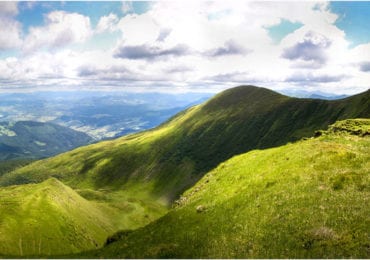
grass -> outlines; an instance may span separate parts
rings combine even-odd
[[[205,175],[196,185],[183,194],[171,211],[163,217],[145,227],[124,235],[120,239],[99,250],[80,254],[72,257],[115,258],[369,258],[370,254],[369,230],[370,222],[369,194],[370,190],[370,140],[368,136],[349,134],[347,130],[355,127],[364,132],[370,131],[370,119],[340,121],[320,137],[265,150],[257,150],[241,155],[233,157]],[[337,131],[340,125],[343,131]]]
[[[152,130],[130,135],[114,140],[106,141],[79,148],[54,157],[32,163],[26,166],[0,176],[0,187],[33,183],[41,183],[50,178],[55,178],[67,185],[90,202],[97,203],[111,216],[110,222],[115,232],[119,230],[136,229],[156,220],[167,212],[167,208],[187,189],[191,187],[207,173],[221,163],[236,155],[255,149],[263,149],[280,145],[297,140],[304,136],[311,136],[316,129],[326,129],[329,124],[339,119],[351,117],[370,117],[370,91],[340,101],[331,101],[289,98],[269,90],[250,86],[242,86],[221,93],[202,105],[196,106],[180,113],[167,122]]]
[[[54,178],[51,178],[41,183],[6,187],[0,189],[0,251],[2,255],[23,257],[72,253],[94,249],[103,246],[109,235],[121,229],[137,228],[146,224],[166,212],[166,208],[148,203],[142,198],[128,198],[126,194],[116,192],[79,190],[78,193]]]
[[[254,149],[262,149],[282,145],[290,141],[295,141],[305,136],[312,136],[315,130],[324,128],[341,118],[370,117],[370,91],[346,99],[335,101],[290,98],[266,89],[249,86],[242,86],[222,92],[204,104],[190,108],[174,117],[166,123],[152,130],[123,137],[115,140],[102,142],[77,149],[52,158],[36,162],[26,167],[4,175],[0,179],[0,186],[39,182],[51,177],[57,178],[74,188],[87,188],[94,189],[107,188],[131,190],[131,187],[143,186],[147,193],[151,196],[172,202],[185,190],[195,184],[204,174],[232,156]]]
[[[20,168],[25,166],[28,164],[29,164],[35,160],[25,159],[12,159],[14,160],[0,161],[0,176],[4,175],[4,174],[15,170],[18,168]]]

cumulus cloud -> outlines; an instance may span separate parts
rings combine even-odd
[[[156,41],[161,42],[163,42],[170,34],[172,30],[168,28],[164,28],[160,30],[158,37],[156,40]]]
[[[117,30],[117,27],[116,27],[119,20],[116,14],[111,13],[107,16],[105,16],[101,17],[96,28],[96,32],[99,33],[106,32],[104,31],[113,32]]]
[[[52,48],[60,47],[68,45],[68,44],[85,42],[92,34],[90,23],[90,18],[77,13],[69,13],[62,11],[55,11],[47,14],[45,22],[47,25],[39,27],[31,27],[27,36],[22,50],[27,53],[31,52],[43,47]]]
[[[345,78],[347,76],[340,74],[342,75],[327,75],[323,74],[315,75],[312,73],[294,73],[294,74],[290,76],[285,79],[285,82],[302,83],[323,83],[338,82]]]
[[[78,76],[81,77],[88,77],[98,75],[98,72],[96,68],[92,66],[88,66],[84,65],[85,66],[81,66],[78,70]]]
[[[110,81],[121,80],[133,80],[138,79],[137,73],[135,73],[123,65],[114,65],[106,67],[100,68],[94,66],[86,65],[88,66],[84,65],[78,68],[78,75],[79,77],[88,78],[92,78],[95,80],[106,81],[106,80]]]
[[[194,71],[194,68],[193,68],[189,66],[181,65],[183,66],[179,65],[181,66],[177,65],[174,66],[172,66],[163,70],[167,73],[173,74],[174,73],[185,73]]]
[[[204,78],[204,80],[209,81],[221,83],[245,84],[253,84],[265,82],[265,79],[253,76],[249,72],[245,71],[235,71],[233,72],[216,74],[209,77]]]
[[[122,46],[117,49],[114,54],[114,58],[139,59],[149,59],[147,60],[166,58],[173,56],[182,56],[190,53],[189,47],[183,44],[179,44],[175,46],[167,48],[156,46],[151,46],[144,44],[145,45],[129,46]]]
[[[251,51],[232,40],[228,40],[224,45],[224,46],[210,50],[210,51],[205,52],[205,55],[211,57],[216,57],[230,55],[245,55],[251,52]]]
[[[123,1],[122,4],[121,9],[124,14],[127,13],[133,12],[134,9],[133,8],[132,2],[128,1]]]
[[[0,2],[0,16],[14,16],[18,14],[18,9],[17,2]]]
[[[0,2],[0,26],[1,30],[0,37],[0,50],[13,49],[19,47],[22,42],[21,35],[21,24],[15,20],[15,16],[19,13],[18,12],[17,2]]]
[[[308,62],[313,65],[324,65],[327,61],[327,56],[326,49],[330,48],[331,42],[329,39],[322,35],[312,32],[307,32],[303,40],[295,44],[294,46],[284,49],[282,55],[283,58],[291,60],[295,60]]]
[[[123,17],[119,22],[117,26],[122,31],[123,39],[126,45],[138,45],[147,44],[155,42],[158,37],[160,33],[161,28],[153,17],[147,14],[138,15],[136,14],[128,14]]]
[[[215,86],[219,89],[249,83],[278,89],[308,87],[312,85],[317,89],[336,92],[340,81],[341,91],[348,93],[354,93],[368,88],[370,80],[369,68],[370,54],[370,44],[364,44],[350,49],[344,32],[335,25],[338,16],[330,11],[330,3],[300,2],[202,1],[157,1],[152,3],[144,13],[134,13],[131,2],[123,2],[121,10],[100,17],[94,30],[91,29],[89,17],[80,14],[57,11],[43,14],[45,18],[44,24],[29,28],[28,35],[21,36],[22,25],[16,22],[17,5],[12,4],[0,9],[0,49],[11,46],[4,43],[18,43],[18,49],[24,52],[10,59],[0,58],[0,76],[2,85],[10,83],[24,86],[55,85],[86,85],[119,87],[126,86],[177,86],[194,90],[200,87],[206,88]],[[279,44],[273,44],[267,28],[280,23],[283,19],[303,24],[301,28],[285,35]],[[87,49],[84,44],[75,45],[75,43],[87,43]],[[13,55],[10,51],[4,57]],[[14,33],[5,34],[6,30]]]
[[[370,62],[361,62],[360,65],[360,70],[363,72],[370,72]]]

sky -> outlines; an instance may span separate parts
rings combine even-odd
[[[337,2],[291,1],[285,2],[271,1],[187,1],[94,2],[49,2],[45,1],[19,2],[0,2],[0,91],[9,92],[47,90],[81,90],[86,89],[185,92],[189,91],[212,92],[239,85],[255,85],[279,91],[317,91],[336,94],[353,94],[365,91],[370,88],[370,2]]]

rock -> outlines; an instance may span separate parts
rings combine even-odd
[[[198,205],[196,208],[197,213],[200,213],[205,211],[206,209],[206,207],[202,205]]]

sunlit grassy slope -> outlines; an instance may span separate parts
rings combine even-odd
[[[370,91],[346,99],[335,101],[290,98],[266,89],[249,86],[244,86],[224,91],[204,104],[193,107],[179,114],[166,123],[152,130],[79,148],[55,157],[35,162],[0,176],[0,193],[7,190],[9,185],[18,185],[30,183],[38,183],[43,186],[49,178],[54,178],[64,184],[89,207],[93,206],[99,217],[108,216],[105,220],[94,223],[98,229],[104,229],[106,233],[94,233],[90,236],[101,246],[104,239],[116,231],[139,228],[162,216],[167,212],[167,208],[182,192],[197,182],[202,176],[222,162],[234,156],[256,148],[261,149],[281,145],[305,136],[310,136],[318,129],[325,129],[327,125],[339,119],[370,116]],[[40,212],[40,226],[50,227],[49,231],[60,234],[64,221],[56,222],[54,227],[43,208],[54,195],[46,195],[46,203],[38,204],[31,208],[38,212],[30,219],[37,219]],[[68,242],[64,248],[41,252],[42,255],[65,253],[95,248],[96,244],[84,242],[79,248],[68,249],[67,247],[78,245],[76,236]],[[10,223],[28,218],[28,211],[19,211],[19,215],[1,222],[6,227]],[[85,226],[76,221],[72,222],[67,219],[65,223],[71,223],[70,228],[77,234],[83,233]],[[50,245],[43,244],[45,248],[52,248],[57,244],[65,244],[64,236],[56,235]],[[19,244],[13,244],[13,248],[0,250],[0,254],[20,254]],[[17,235],[34,237],[35,232],[24,229],[17,229]],[[80,207],[77,213],[89,224],[84,207]],[[3,237],[9,236],[13,229],[4,229]],[[20,191],[35,186],[17,186]],[[37,251],[22,251],[23,255],[37,253]],[[33,247],[33,240],[29,240],[27,247]],[[5,201],[12,193],[7,193],[3,197]],[[19,237],[14,237],[14,241],[19,242]],[[22,239],[22,246],[26,246],[26,242]],[[50,212],[51,216],[60,214]],[[8,209],[4,208],[5,214]]]
[[[339,119],[370,116],[370,91],[342,100],[332,101],[290,98],[267,89],[250,86],[242,86],[224,91],[205,103],[191,108],[179,114],[166,123],[152,130],[80,148],[53,158],[37,162],[0,177],[0,185],[5,185],[40,182],[52,176],[57,178],[74,188],[83,188],[96,189],[103,188],[131,190],[135,192],[141,190],[151,196],[171,201],[202,177],[205,173],[232,156],[257,148],[266,148],[281,145],[299,139],[303,136],[311,136],[316,129],[325,129],[327,125]]]
[[[370,258],[370,241],[369,237],[370,217],[370,119],[359,119],[338,122],[319,137],[265,150],[255,150],[232,158],[208,173],[178,200],[174,209],[162,218],[147,226],[130,233],[120,233],[120,239],[100,250],[80,254],[78,257],[113,258],[283,258]]]
[[[19,256],[64,254],[89,250],[103,246],[108,236],[120,229],[134,228],[150,222],[150,219],[145,219],[145,214],[161,215],[164,209],[145,203],[139,198],[127,201],[124,195],[117,193],[109,193],[102,191],[79,190],[78,192],[88,199],[83,198],[78,193],[54,178],[50,178],[42,183],[13,186],[0,189],[0,255],[14,255]]]

